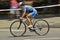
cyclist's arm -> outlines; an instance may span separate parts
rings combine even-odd
[[[24,10],[22,15],[22,19],[26,14],[26,10]]]

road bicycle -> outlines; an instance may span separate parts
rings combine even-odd
[[[49,23],[46,20],[43,20],[43,19],[35,19],[35,18],[31,18],[31,21],[33,26],[32,25],[33,29],[31,29],[31,30],[29,29],[30,31],[32,30],[32,32],[35,32],[37,35],[42,36],[46,35],[49,31],[50,27],[49,27]],[[15,37],[23,36],[26,32],[28,28],[27,26],[28,26],[28,23],[26,23],[26,21],[24,21],[26,18],[20,19],[18,18],[18,20],[15,20],[14,22],[11,23],[11,25],[10,25],[10,32]],[[18,16],[19,17],[19,16]],[[34,30],[33,30],[34,29]]]

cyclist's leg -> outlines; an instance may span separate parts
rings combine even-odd
[[[26,17],[27,20],[25,21],[29,24],[27,25],[31,25],[31,20],[30,22],[31,18],[30,20],[30,15],[29,13]]]
[[[29,27],[32,26],[31,20],[30,17],[33,17],[38,13],[35,11],[31,13],[26,16],[27,20],[29,23]]]

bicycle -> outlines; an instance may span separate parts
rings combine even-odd
[[[16,19],[15,21],[11,23],[10,28],[10,33],[15,37],[23,36],[26,32],[28,24],[24,21],[26,19],[19,19],[19,17],[17,21]],[[37,35],[42,36],[46,35],[49,31],[50,28],[48,22],[46,20],[40,19],[34,19],[32,20],[31,18],[31,23],[32,21],[34,31],[32,32],[35,32]],[[34,28],[35,28],[35,29],[34,30]],[[32,30],[32,29],[31,28],[31,30]]]

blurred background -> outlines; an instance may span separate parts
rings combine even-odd
[[[36,18],[41,19],[39,18],[40,17],[45,19],[46,18],[46,20],[49,22],[49,24],[51,25],[51,27],[60,27],[60,6],[59,7],[49,7],[49,8],[36,8],[38,12],[39,16]],[[8,28],[12,22],[12,21],[14,21],[14,19],[16,19],[16,14],[15,13],[14,14],[10,13],[10,11],[0,11],[0,26],[2,26],[0,28],[3,27],[3,28]],[[55,5],[55,4],[60,4],[60,0],[16,0],[19,3],[19,2],[23,1],[26,5],[30,5],[34,7],[48,6],[47,5]],[[0,10],[2,9],[10,9],[11,8],[11,0],[0,0]],[[16,12],[20,14],[23,11],[19,10],[19,12]],[[15,18],[13,18],[13,14]],[[12,15],[12,16],[11,16]],[[12,19],[11,19],[12,18]],[[13,20],[12,20],[13,19]]]
[[[21,1],[25,1],[23,2],[27,5],[30,5],[34,7],[44,6],[49,5],[60,4],[60,0],[15,0],[19,3]],[[37,11],[38,9],[38,13],[39,15],[44,14],[60,14],[60,7],[52,7],[50,8],[40,8],[42,9],[38,8]],[[11,5],[10,1],[12,0],[0,0],[0,9],[10,9]],[[3,11],[5,12],[0,11],[0,16],[3,16],[4,13],[4,16],[9,14],[9,11]]]

